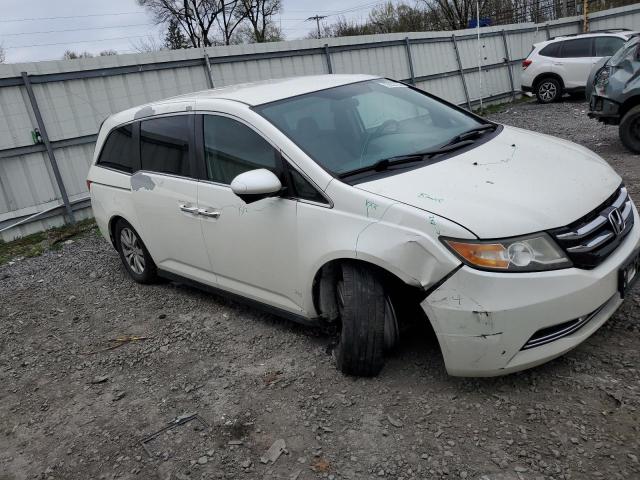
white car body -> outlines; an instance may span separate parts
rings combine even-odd
[[[351,185],[327,172],[287,136],[252,107],[323,89],[376,79],[366,75],[330,75],[283,79],[204,91],[134,108],[108,117],[99,132],[94,158],[88,177],[95,219],[104,237],[113,243],[113,219],[124,218],[139,233],[159,270],[172,277],[184,278],[268,305],[279,312],[306,322],[318,322],[322,316],[315,290],[322,267],[333,261],[356,260],[380,267],[424,295],[421,304],[437,336],[450,375],[475,376],[498,375],[538,365],[577,346],[606,321],[623,301],[618,291],[619,268],[640,245],[640,230],[633,226],[613,252],[593,269],[572,268],[528,273],[489,272],[466,265],[441,242],[444,237],[474,240],[517,236],[571,225],[616,195],[622,179],[596,154],[572,142],[505,126],[492,139],[443,161]],[[229,116],[245,124],[278,149],[289,166],[303,174],[326,199],[324,203],[274,196],[247,205],[226,185],[190,178],[145,171],[122,173],[96,164],[107,135],[118,126],[144,119],[177,114],[189,115],[210,114]],[[584,326],[549,343],[533,348],[522,348],[534,333],[593,313]],[[638,222],[636,207],[625,197],[620,209],[635,226]]]
[[[563,93],[578,93],[584,91],[591,68],[603,57],[612,55],[619,48],[636,32],[623,30],[619,31],[612,30],[608,32],[561,36],[542,42],[533,45],[532,50],[523,64],[521,76],[522,91],[536,93],[541,81],[547,78],[554,78],[558,80]],[[578,41],[589,48],[581,56],[566,55],[562,53],[569,45],[577,45]]]

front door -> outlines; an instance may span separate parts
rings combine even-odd
[[[182,114],[148,119],[140,122],[140,170],[131,177],[132,194],[139,223],[142,227],[141,236],[158,268],[203,282],[215,283],[214,277],[210,270],[210,264],[202,238],[197,203],[197,181],[192,173],[195,155],[192,142],[195,116]]]
[[[253,129],[233,118],[221,115],[203,115],[199,118],[196,135],[202,134],[203,160],[206,166],[206,178],[198,184],[198,205],[200,212],[202,233],[214,273],[221,288],[293,312],[300,312],[301,296],[296,290],[296,267],[298,250],[296,220],[296,200],[280,197],[267,198],[248,204],[235,195],[229,186],[232,180],[239,174],[253,169],[266,168],[272,171],[282,179],[282,161],[278,150]]]

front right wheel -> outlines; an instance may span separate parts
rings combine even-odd
[[[626,148],[635,153],[640,153],[640,105],[637,105],[628,111],[621,120],[619,128],[619,137]]]
[[[339,370],[348,375],[371,377],[377,375],[384,366],[384,352],[394,346],[397,342],[399,333],[397,320],[391,299],[379,275],[367,266],[353,262],[342,265],[342,276],[335,287],[342,326],[339,343],[335,351],[336,362]]]

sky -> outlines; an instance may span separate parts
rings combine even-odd
[[[159,44],[164,34],[164,28],[155,25],[151,16],[134,0],[111,0],[107,2],[92,0],[0,0],[0,43],[6,51],[6,63],[11,63],[61,59],[67,49],[79,52],[86,51],[96,54],[104,50],[115,50],[119,53],[134,53],[141,42],[149,43],[152,38]],[[305,21],[309,17],[315,15],[327,15],[323,22],[330,23],[341,17],[358,20],[365,19],[371,8],[382,4],[383,0],[283,0],[283,12],[275,18],[287,40],[303,38],[312,30],[316,30],[315,21]]]

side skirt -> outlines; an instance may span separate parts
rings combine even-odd
[[[311,319],[265,303],[252,299],[215,287],[190,279],[181,276],[177,274],[160,269],[156,273],[161,277],[174,282],[183,284],[206,292],[211,293],[254,308],[273,315],[307,326],[319,326],[323,323],[318,319]]]

